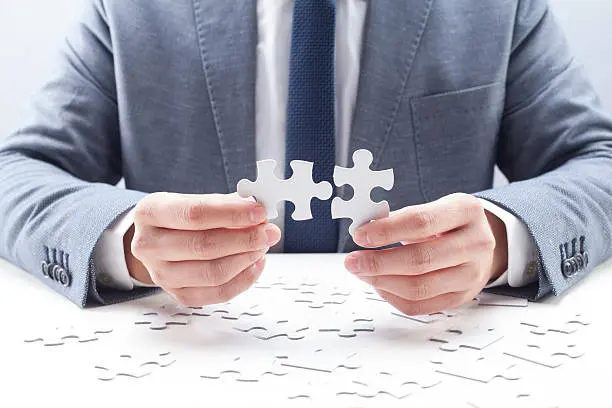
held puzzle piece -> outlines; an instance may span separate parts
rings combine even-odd
[[[326,181],[315,183],[312,178],[313,162],[295,160],[290,163],[293,173],[289,179],[280,179],[274,174],[277,164],[275,160],[263,160],[257,162],[257,181],[251,181],[247,179],[240,180],[237,186],[237,193],[244,198],[253,197],[266,208],[268,219],[272,220],[278,217],[277,207],[279,203],[286,201],[292,202],[295,207],[292,217],[295,221],[307,220],[313,218],[310,205],[313,198],[324,200],[331,198],[333,191],[332,185]],[[367,150],[362,149],[354,152],[353,156],[354,168],[345,168],[336,166],[333,175],[336,186],[350,185],[354,192],[353,198],[345,201],[336,196],[332,201],[331,206],[332,219],[347,218],[354,220],[349,228],[349,233],[353,236],[357,228],[369,221],[387,216],[390,210],[388,201],[372,202],[371,195],[372,190],[379,187],[390,191],[394,184],[394,176],[393,169],[375,171],[369,168],[373,161],[373,154]]]
[[[111,381],[120,377],[136,379],[142,378],[151,374],[156,370],[160,368],[166,368],[176,362],[170,353],[168,352],[152,356],[151,358],[143,357],[139,357],[135,355],[128,354],[120,355],[118,359],[109,363],[97,364],[94,368],[94,372],[97,379],[103,381]]]
[[[69,342],[78,343],[86,343],[99,340],[102,335],[106,335],[112,333],[114,329],[108,328],[102,328],[94,329],[87,327],[59,327],[52,330],[45,336],[31,335],[24,339],[24,343],[40,343],[46,347],[62,346]]]
[[[387,201],[375,202],[371,200],[371,193],[374,188],[380,187],[388,191],[392,189],[394,184],[394,174],[392,169],[377,171],[371,170],[370,167],[373,162],[373,156],[370,151],[362,149],[354,152],[353,157],[354,167],[350,168],[335,167],[334,176],[334,182],[337,186],[350,185],[354,192],[352,199],[346,201],[336,196],[332,201],[331,209],[332,219],[349,218],[353,221],[349,228],[350,235],[354,237],[356,229],[370,221],[388,216],[390,211],[389,205]]]
[[[315,183],[312,178],[313,163],[295,160],[290,163],[293,173],[290,179],[284,180],[277,178],[274,173],[277,163],[273,160],[257,161],[257,178],[255,182],[245,179],[238,182],[237,189],[238,194],[244,198],[253,197],[266,208],[268,219],[274,219],[278,217],[277,205],[282,202],[289,201],[293,203],[295,207],[292,217],[295,221],[312,219],[312,214],[310,204],[313,197],[322,200],[330,199],[333,191],[330,183],[324,182]]]

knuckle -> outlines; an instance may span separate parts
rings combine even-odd
[[[265,243],[265,234],[261,228],[253,228],[247,232],[245,246],[246,244],[247,249],[255,250],[261,248]]]
[[[226,281],[225,277],[227,273],[227,265],[222,261],[218,260],[210,263],[208,266],[201,269],[201,278],[203,281],[211,286],[218,286],[223,285]]]
[[[194,202],[186,205],[183,210],[182,218],[187,222],[191,224],[203,224],[206,222],[207,214],[206,206],[203,204],[198,202]]]
[[[430,212],[426,211],[420,211],[413,215],[412,229],[418,230],[426,235],[431,235],[430,232],[435,230],[436,225],[437,221],[435,215]]]
[[[194,236],[190,241],[189,248],[191,252],[195,255],[199,256],[204,257],[208,256],[211,252],[214,252],[214,244],[210,237],[209,232],[203,232],[192,235]]]
[[[461,198],[461,202],[464,209],[468,215],[468,216],[473,217],[483,213],[484,209],[479,199],[473,196],[466,194],[462,194]]]
[[[383,270],[383,262],[380,256],[377,255],[372,253],[373,254],[366,255],[366,260],[365,264],[366,264],[369,272],[376,275],[381,274]]]
[[[151,249],[153,249],[153,244],[150,235],[144,234],[138,230],[134,236],[131,243],[131,251],[134,256],[139,259],[143,256],[150,252]]]
[[[134,224],[143,224],[151,221],[154,217],[154,203],[156,200],[157,192],[146,197],[139,202],[134,209]]]
[[[218,303],[224,303],[229,301],[233,299],[234,295],[234,289],[233,285],[226,284],[226,285],[217,286],[215,289],[215,298]]]
[[[422,246],[416,248],[413,253],[412,260],[414,266],[421,268],[427,268],[431,266],[434,261],[433,257],[434,257],[433,251],[430,247],[426,246]]]
[[[412,287],[412,296],[414,300],[421,300],[428,299],[430,296],[431,291],[429,285],[421,280],[422,279],[416,279]]]

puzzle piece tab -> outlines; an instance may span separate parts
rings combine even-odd
[[[323,321],[317,324],[317,328],[320,333],[334,333],[338,336],[344,338],[350,338],[355,337],[360,333],[368,332],[371,333],[375,331],[374,320],[372,317],[358,314],[353,312],[344,312],[337,312],[327,318]]]
[[[303,355],[296,355],[291,353],[283,358],[281,364],[286,367],[328,373],[333,373],[338,370],[357,370],[365,365],[357,353],[348,353],[344,355],[337,353],[329,353],[322,349],[319,349],[314,352]]]
[[[576,314],[568,317],[547,316],[538,318],[537,316],[528,316],[520,323],[525,326],[528,326],[533,334],[543,335],[549,332],[554,332],[566,334],[570,334],[574,333],[584,326],[588,326],[590,324],[590,320],[580,314]]]
[[[165,330],[171,326],[185,326],[189,324],[191,320],[191,316],[198,311],[195,309],[185,308],[172,304],[167,304],[158,308],[154,308],[145,310],[142,315],[134,324],[137,325],[146,327],[151,330]]]
[[[516,363],[504,356],[492,355],[474,357],[472,354],[449,354],[445,353],[438,358],[435,358],[430,361],[436,365],[435,370],[440,373],[483,383],[489,383],[495,379],[502,379],[510,381],[515,381],[521,379],[524,375],[523,371]]]
[[[509,356],[543,366],[550,368],[556,368],[560,366],[568,359],[576,359],[582,357],[585,353],[572,336],[568,336],[562,333],[550,333],[543,335],[532,335],[521,344],[515,342],[506,347],[504,353]]]
[[[46,347],[62,346],[68,343],[86,343],[99,340],[99,337],[112,333],[114,329],[108,328],[100,328],[94,329],[90,327],[74,327],[58,327],[48,331],[48,333],[42,335],[36,334],[27,336],[24,340],[25,343],[39,343]]]
[[[241,180],[237,186],[237,192],[242,197],[247,198],[252,196],[266,208],[268,219],[272,220],[278,217],[277,205],[282,202],[289,201],[293,203],[295,207],[292,217],[296,221],[312,219],[311,201],[314,197],[324,201],[331,197],[333,190],[330,182],[324,182],[315,183],[312,178],[313,163],[295,160],[290,163],[293,173],[291,178],[285,180],[277,178],[274,173],[277,163],[273,160],[257,161],[257,178],[255,182],[245,179]]]
[[[503,334],[498,330],[492,327],[482,326],[474,326],[463,328],[451,328],[446,330],[438,335],[431,337],[430,341],[442,343],[439,348],[444,351],[454,352],[462,348],[467,348],[479,350],[483,350],[503,338]]]
[[[165,368],[173,364],[175,361],[171,353],[167,352],[148,357],[129,354],[120,355],[118,359],[95,365],[94,370],[95,377],[99,380],[104,381],[111,381],[120,377],[136,379],[142,378],[151,374],[156,370],[161,368]]]
[[[392,169],[377,171],[369,169],[373,161],[373,154],[367,150],[362,149],[354,152],[353,156],[354,168],[335,167],[334,176],[334,181],[337,186],[349,185],[353,188],[354,194],[350,200],[346,200],[336,197],[332,200],[331,211],[333,219],[344,218],[349,218],[353,221],[349,228],[349,232],[352,237],[357,228],[370,221],[388,216],[390,211],[389,205],[387,201],[375,202],[371,200],[371,193],[374,188],[380,187],[388,191],[392,189],[394,184],[394,174]]]
[[[199,376],[205,379],[217,379],[232,378],[236,381],[241,382],[258,382],[265,376],[270,375],[278,377],[288,375],[288,370],[281,366],[278,360],[274,358],[264,357],[253,358],[233,357],[235,358],[222,359],[216,362],[207,362],[205,372]]]
[[[270,340],[283,337],[289,340],[303,340],[310,329],[310,323],[298,322],[287,320],[279,320],[274,325],[265,327],[257,322],[239,321],[234,325],[234,329],[241,332],[252,333],[257,339],[264,340]]]

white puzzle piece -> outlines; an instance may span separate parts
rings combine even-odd
[[[517,381],[507,381],[496,379],[487,385],[487,392],[479,393],[473,393],[467,397],[472,407],[477,408],[559,408],[559,406],[553,402],[555,399],[553,395],[548,395],[545,399],[538,395],[534,394],[531,390],[538,387],[534,383],[524,379]]]
[[[372,189],[380,187],[388,191],[392,189],[394,184],[394,177],[393,168],[381,171],[375,171],[369,168],[373,162],[373,156],[370,151],[362,149],[354,152],[353,156],[354,168],[335,167],[334,176],[334,182],[337,186],[350,185],[354,192],[353,197],[348,202],[336,196],[332,201],[331,209],[332,219],[349,218],[353,221],[349,228],[349,233],[354,236],[356,229],[370,221],[388,216],[390,211],[389,205],[387,201],[376,202],[372,201],[371,196]]]
[[[351,292],[347,292],[333,289],[329,290],[322,289],[318,290],[313,290],[313,288],[308,288],[305,290],[301,290],[294,300],[294,302],[304,304],[313,309],[319,309],[323,308],[327,305],[341,305],[345,303]]]
[[[200,377],[206,379],[220,379],[231,378],[239,382],[259,382],[264,376],[271,376],[280,377],[288,374],[288,370],[280,365],[279,360],[273,357],[263,356],[256,357],[250,356],[248,357],[237,357],[225,359],[221,359],[217,361],[209,361]]]
[[[142,326],[152,330],[165,330],[172,326],[185,326],[189,324],[191,320],[191,316],[198,311],[190,308],[185,308],[172,304],[167,304],[157,308],[152,308],[144,311],[134,324],[138,326]]]
[[[495,306],[518,307],[528,307],[528,299],[505,296],[488,293],[483,292],[477,296],[478,304],[482,306]]]
[[[341,379],[329,379],[326,381],[320,381],[303,383],[299,382],[292,382],[287,385],[286,393],[289,407],[317,407],[328,406],[332,401],[335,408],[356,407],[350,403],[355,400],[351,398],[355,394],[350,390],[354,385],[348,381]]]
[[[483,383],[489,383],[495,379],[503,379],[509,381],[517,381],[524,377],[524,372],[518,364],[510,358],[500,355],[480,355],[475,358],[474,353],[467,353],[463,354],[459,353],[445,353],[431,360],[435,365],[435,370],[440,373]]]
[[[293,203],[295,207],[292,217],[296,221],[312,219],[311,201],[314,197],[324,201],[331,197],[333,190],[330,183],[324,182],[315,183],[312,178],[313,163],[295,160],[290,163],[293,173],[291,178],[285,180],[277,178],[274,172],[277,165],[275,160],[263,160],[257,162],[257,178],[255,182],[245,179],[241,180],[237,186],[237,193],[244,198],[253,197],[266,208],[268,219],[272,220],[278,217],[277,205],[282,202],[289,201]]]
[[[488,326],[473,326],[471,327],[452,327],[437,335],[430,338],[431,341],[441,343],[439,347],[442,351],[455,352],[462,348],[468,348],[478,350],[483,350],[493,344],[500,340],[505,336],[496,328]]]
[[[508,344],[504,349],[505,354],[512,357],[550,368],[556,368],[560,366],[568,359],[576,359],[581,357],[586,353],[577,342],[575,337],[560,333],[553,332],[543,335],[537,335],[533,334],[525,339],[518,339],[514,342]]]
[[[321,333],[332,333],[342,338],[350,338],[355,337],[361,333],[372,333],[375,331],[374,320],[371,316],[362,315],[351,311],[343,311],[341,312],[336,312],[324,317],[316,323],[317,330]]]
[[[41,344],[46,347],[62,346],[68,343],[86,343],[99,340],[100,338],[113,332],[113,329],[109,328],[94,328],[85,326],[79,327],[69,326],[71,327],[59,327],[47,330],[44,334],[40,335],[41,331],[37,330],[36,334],[27,335],[24,339],[24,343],[34,343]]]
[[[454,316],[454,314],[449,314],[446,312],[439,312],[426,315],[419,315],[409,316],[399,312],[391,312],[392,315],[421,323],[428,324],[434,323]]]
[[[278,320],[273,326],[265,326],[255,321],[239,321],[234,326],[235,330],[246,333],[252,333],[255,338],[262,340],[272,340],[278,338],[284,338],[295,341],[304,339],[310,329],[310,323],[295,320]]]
[[[333,373],[339,370],[356,370],[364,366],[364,362],[357,353],[349,353],[345,354],[334,352],[328,352],[322,349],[313,352],[297,355],[290,352],[281,360],[281,364],[286,367],[325,373]]]
[[[438,385],[442,382],[441,375],[433,370],[433,364],[425,365],[411,362],[409,366],[408,365],[403,369],[389,371],[367,372],[358,372],[355,376],[353,381],[357,386],[354,390],[357,395],[366,398],[373,398],[381,394],[386,394],[397,399],[402,399],[422,389],[430,388]]]
[[[533,334],[543,335],[549,332],[554,332],[566,334],[572,334],[579,330],[582,327],[590,325],[590,320],[580,314],[567,317],[549,316],[528,316],[524,318],[521,324],[528,327]]]
[[[115,359],[102,363],[96,364],[94,368],[95,377],[99,380],[104,381],[111,381],[121,377],[126,378],[138,379],[152,374],[155,370],[168,367],[176,362],[171,353],[167,352],[155,355],[147,356],[141,356],[133,354],[124,354]]]

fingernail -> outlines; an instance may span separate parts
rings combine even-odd
[[[260,223],[265,221],[266,219],[267,214],[265,208],[261,206],[256,207],[250,211],[250,220],[255,223]]]
[[[280,239],[280,235],[277,228],[273,225],[270,225],[266,226],[264,231],[265,231],[267,239],[266,245],[268,246],[272,246],[276,244],[279,240]]]
[[[372,243],[369,236],[367,232],[363,231],[358,231],[355,236],[355,240],[357,244],[363,246],[372,244]]]
[[[347,256],[346,263],[346,267],[350,272],[354,274],[358,274],[361,272],[360,269],[359,255],[355,253]]]

